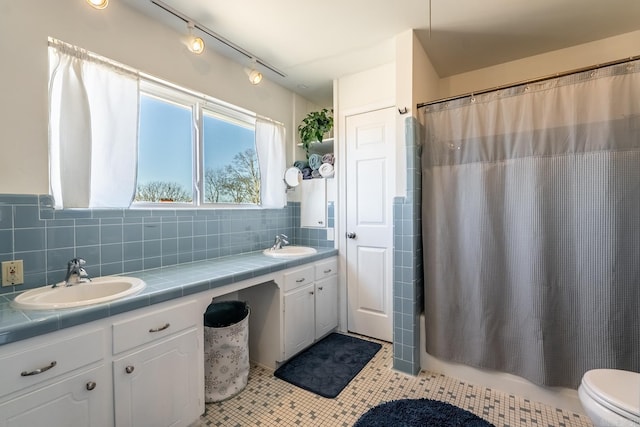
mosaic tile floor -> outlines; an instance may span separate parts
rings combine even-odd
[[[439,374],[424,372],[415,377],[392,370],[392,345],[384,342],[383,347],[369,363],[335,399],[327,399],[301,389],[274,377],[272,371],[259,366],[252,366],[247,386],[239,395],[223,402],[208,404],[198,426],[231,426],[235,427],[256,426],[289,426],[304,427],[308,426],[351,427],[363,413],[379,403],[402,398],[427,398],[445,401],[475,413],[498,427],[593,427],[586,417],[483,387],[474,386]]]

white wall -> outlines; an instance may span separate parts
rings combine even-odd
[[[441,79],[439,99],[495,87],[547,76],[559,73],[630,57],[640,54],[640,30],[621,35],[521,59]],[[420,101],[425,103],[435,98],[425,98]]]
[[[265,79],[257,87],[250,84],[242,68],[248,64],[238,64],[208,50],[200,56],[192,55],[183,43],[187,32],[181,33],[150,19],[121,2],[112,1],[107,9],[100,11],[90,8],[84,0],[33,1],[0,1],[0,55],[3,64],[0,75],[0,193],[31,194],[48,194],[47,77],[47,36],[54,37],[133,67],[152,75],[231,103],[284,123],[287,129],[287,142],[292,145],[295,134],[293,93]],[[287,150],[289,161],[295,156],[291,150]]]

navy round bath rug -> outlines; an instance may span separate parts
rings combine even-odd
[[[494,427],[490,423],[470,412],[450,404],[430,399],[403,399],[384,403],[370,409],[354,425],[354,427],[478,427]]]

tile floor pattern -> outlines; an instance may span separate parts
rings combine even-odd
[[[483,387],[480,387],[438,374],[423,371],[416,377],[392,370],[392,345],[383,342],[383,347],[367,365],[335,399],[326,399],[274,377],[272,370],[252,365],[247,386],[239,395],[222,402],[207,404],[205,414],[200,418],[199,427],[224,426],[234,427],[257,426],[285,426],[304,427],[308,426],[351,427],[363,413],[379,403],[402,398],[426,398],[444,401],[475,413],[498,427],[592,427],[590,421],[584,416],[545,405]]]

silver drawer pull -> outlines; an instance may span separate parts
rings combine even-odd
[[[91,391],[95,389],[96,385],[96,383],[92,381],[90,381],[86,383],[86,389],[89,391]]]
[[[54,367],[57,365],[57,361],[52,361],[48,366],[34,370],[29,372],[24,370],[21,374],[21,376],[30,376],[39,374],[45,372]]]
[[[328,273],[332,272],[332,269],[327,269],[329,270],[324,270],[324,274],[328,274]]]
[[[152,333],[159,332],[167,329],[170,327],[170,323],[166,323],[166,324],[160,327],[156,328],[149,329],[149,332]]]
[[[323,287],[318,287],[318,290],[321,291],[323,290]]]
[[[134,370],[135,369],[134,366],[130,365],[129,365],[125,367],[125,371],[127,374],[131,374]]]
[[[314,295],[314,292],[312,291],[309,292],[310,295]]]
[[[301,279],[296,280],[296,283],[301,283],[305,281],[305,278],[301,278]]]

